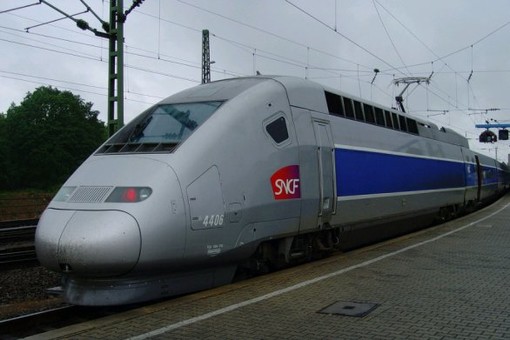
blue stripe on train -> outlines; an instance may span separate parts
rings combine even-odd
[[[384,154],[375,152],[345,149],[336,149],[335,150],[335,158],[338,196],[345,196],[377,194],[400,192],[464,187],[466,182],[466,169],[464,163],[432,159],[427,159],[398,155]]]

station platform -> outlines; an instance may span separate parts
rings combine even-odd
[[[37,335],[31,338],[44,339],[283,339],[437,339],[510,339],[510,194],[490,206],[462,218],[395,239],[314,262],[206,291],[171,299],[134,310]]]

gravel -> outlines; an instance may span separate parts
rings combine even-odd
[[[46,293],[46,289],[60,285],[60,274],[52,272],[40,266],[27,266],[23,268],[16,268],[0,271],[0,321],[21,315],[63,305],[62,298],[51,296]]]

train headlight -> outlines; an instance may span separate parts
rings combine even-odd
[[[146,200],[152,193],[152,189],[148,187],[116,187],[109,196],[106,200],[106,202],[112,202],[131,203],[140,202]]]

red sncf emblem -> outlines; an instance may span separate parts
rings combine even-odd
[[[300,186],[299,165],[292,165],[290,166],[284,167],[276,171],[271,177],[271,183],[274,196],[276,200],[301,198]]]

